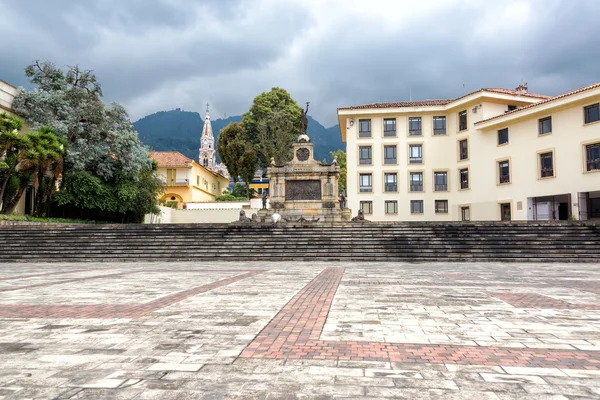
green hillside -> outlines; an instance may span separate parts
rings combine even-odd
[[[194,160],[198,160],[199,143],[204,121],[198,112],[183,111],[179,109],[168,111],[161,111],[142,118],[133,124],[143,142],[153,150],[158,151],[177,151]],[[315,145],[315,156],[318,161],[329,157],[329,152],[345,148],[345,143],[342,143],[338,126],[326,128],[309,116],[308,134]],[[240,122],[243,116],[233,116],[228,118],[212,120],[213,132],[217,141],[220,130],[231,122]],[[221,160],[217,157],[217,163]]]

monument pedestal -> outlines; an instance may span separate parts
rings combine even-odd
[[[309,221],[328,222],[343,222],[342,212],[338,198],[339,167],[335,159],[332,164],[322,164],[314,159],[314,146],[307,135],[299,135],[298,141],[293,145],[294,160],[278,167],[273,161],[267,172],[269,179],[269,187],[271,211],[278,213],[289,222],[295,222],[301,219]]]

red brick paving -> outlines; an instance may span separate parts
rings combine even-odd
[[[600,370],[600,352],[594,351],[506,348],[487,346],[403,344],[345,341],[324,341],[319,339],[335,294],[340,283],[344,272],[343,268],[331,267],[323,271],[294,296],[247,347],[239,356],[247,358],[300,359],[312,359],[430,363],[519,366],[528,367],[545,367],[587,369]]]
[[[557,299],[533,293],[492,293],[491,295],[515,307],[520,308],[549,309],[571,309],[594,310],[600,310],[600,305],[592,304],[584,304],[570,303]]]
[[[262,273],[258,270],[227,278],[219,281],[185,290],[180,292],[165,296],[150,302],[142,304],[110,304],[88,305],[59,305],[19,304],[15,305],[11,304],[0,305],[0,318],[93,318],[104,319],[127,318],[139,318],[159,309],[166,307],[192,296],[231,284],[241,280]],[[111,274],[112,277],[120,274]]]

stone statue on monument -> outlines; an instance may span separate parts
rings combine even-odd
[[[262,209],[265,210],[267,209],[267,193],[266,189],[263,189],[262,202]]]
[[[340,205],[340,209],[346,209],[346,194],[345,189],[342,189],[340,196],[340,201],[339,199]]]
[[[300,131],[300,135],[306,135],[307,131],[308,123],[307,115],[309,106],[309,102],[306,102],[306,110],[302,112],[301,121]]]

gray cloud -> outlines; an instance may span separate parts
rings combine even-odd
[[[563,0],[509,0],[502,2],[444,0],[420,2],[373,0],[367,2],[356,0],[297,0],[293,2],[274,0],[97,0],[92,2],[73,0],[0,0],[3,16],[0,32],[0,55],[0,78],[17,85],[27,85],[22,70],[33,59],[49,59],[60,65],[75,65],[94,70],[103,86],[106,100],[124,103],[135,119],[156,111],[178,107],[202,112],[207,101],[216,116],[240,114],[246,111],[254,96],[276,85],[288,89],[301,105],[310,99],[312,116],[329,126],[336,122],[336,107],[369,102],[407,100],[411,91],[413,99],[450,98],[483,87],[514,87],[526,79],[532,92],[556,94],[599,81],[600,48],[595,45],[600,32],[596,19],[600,12],[600,3]]]

